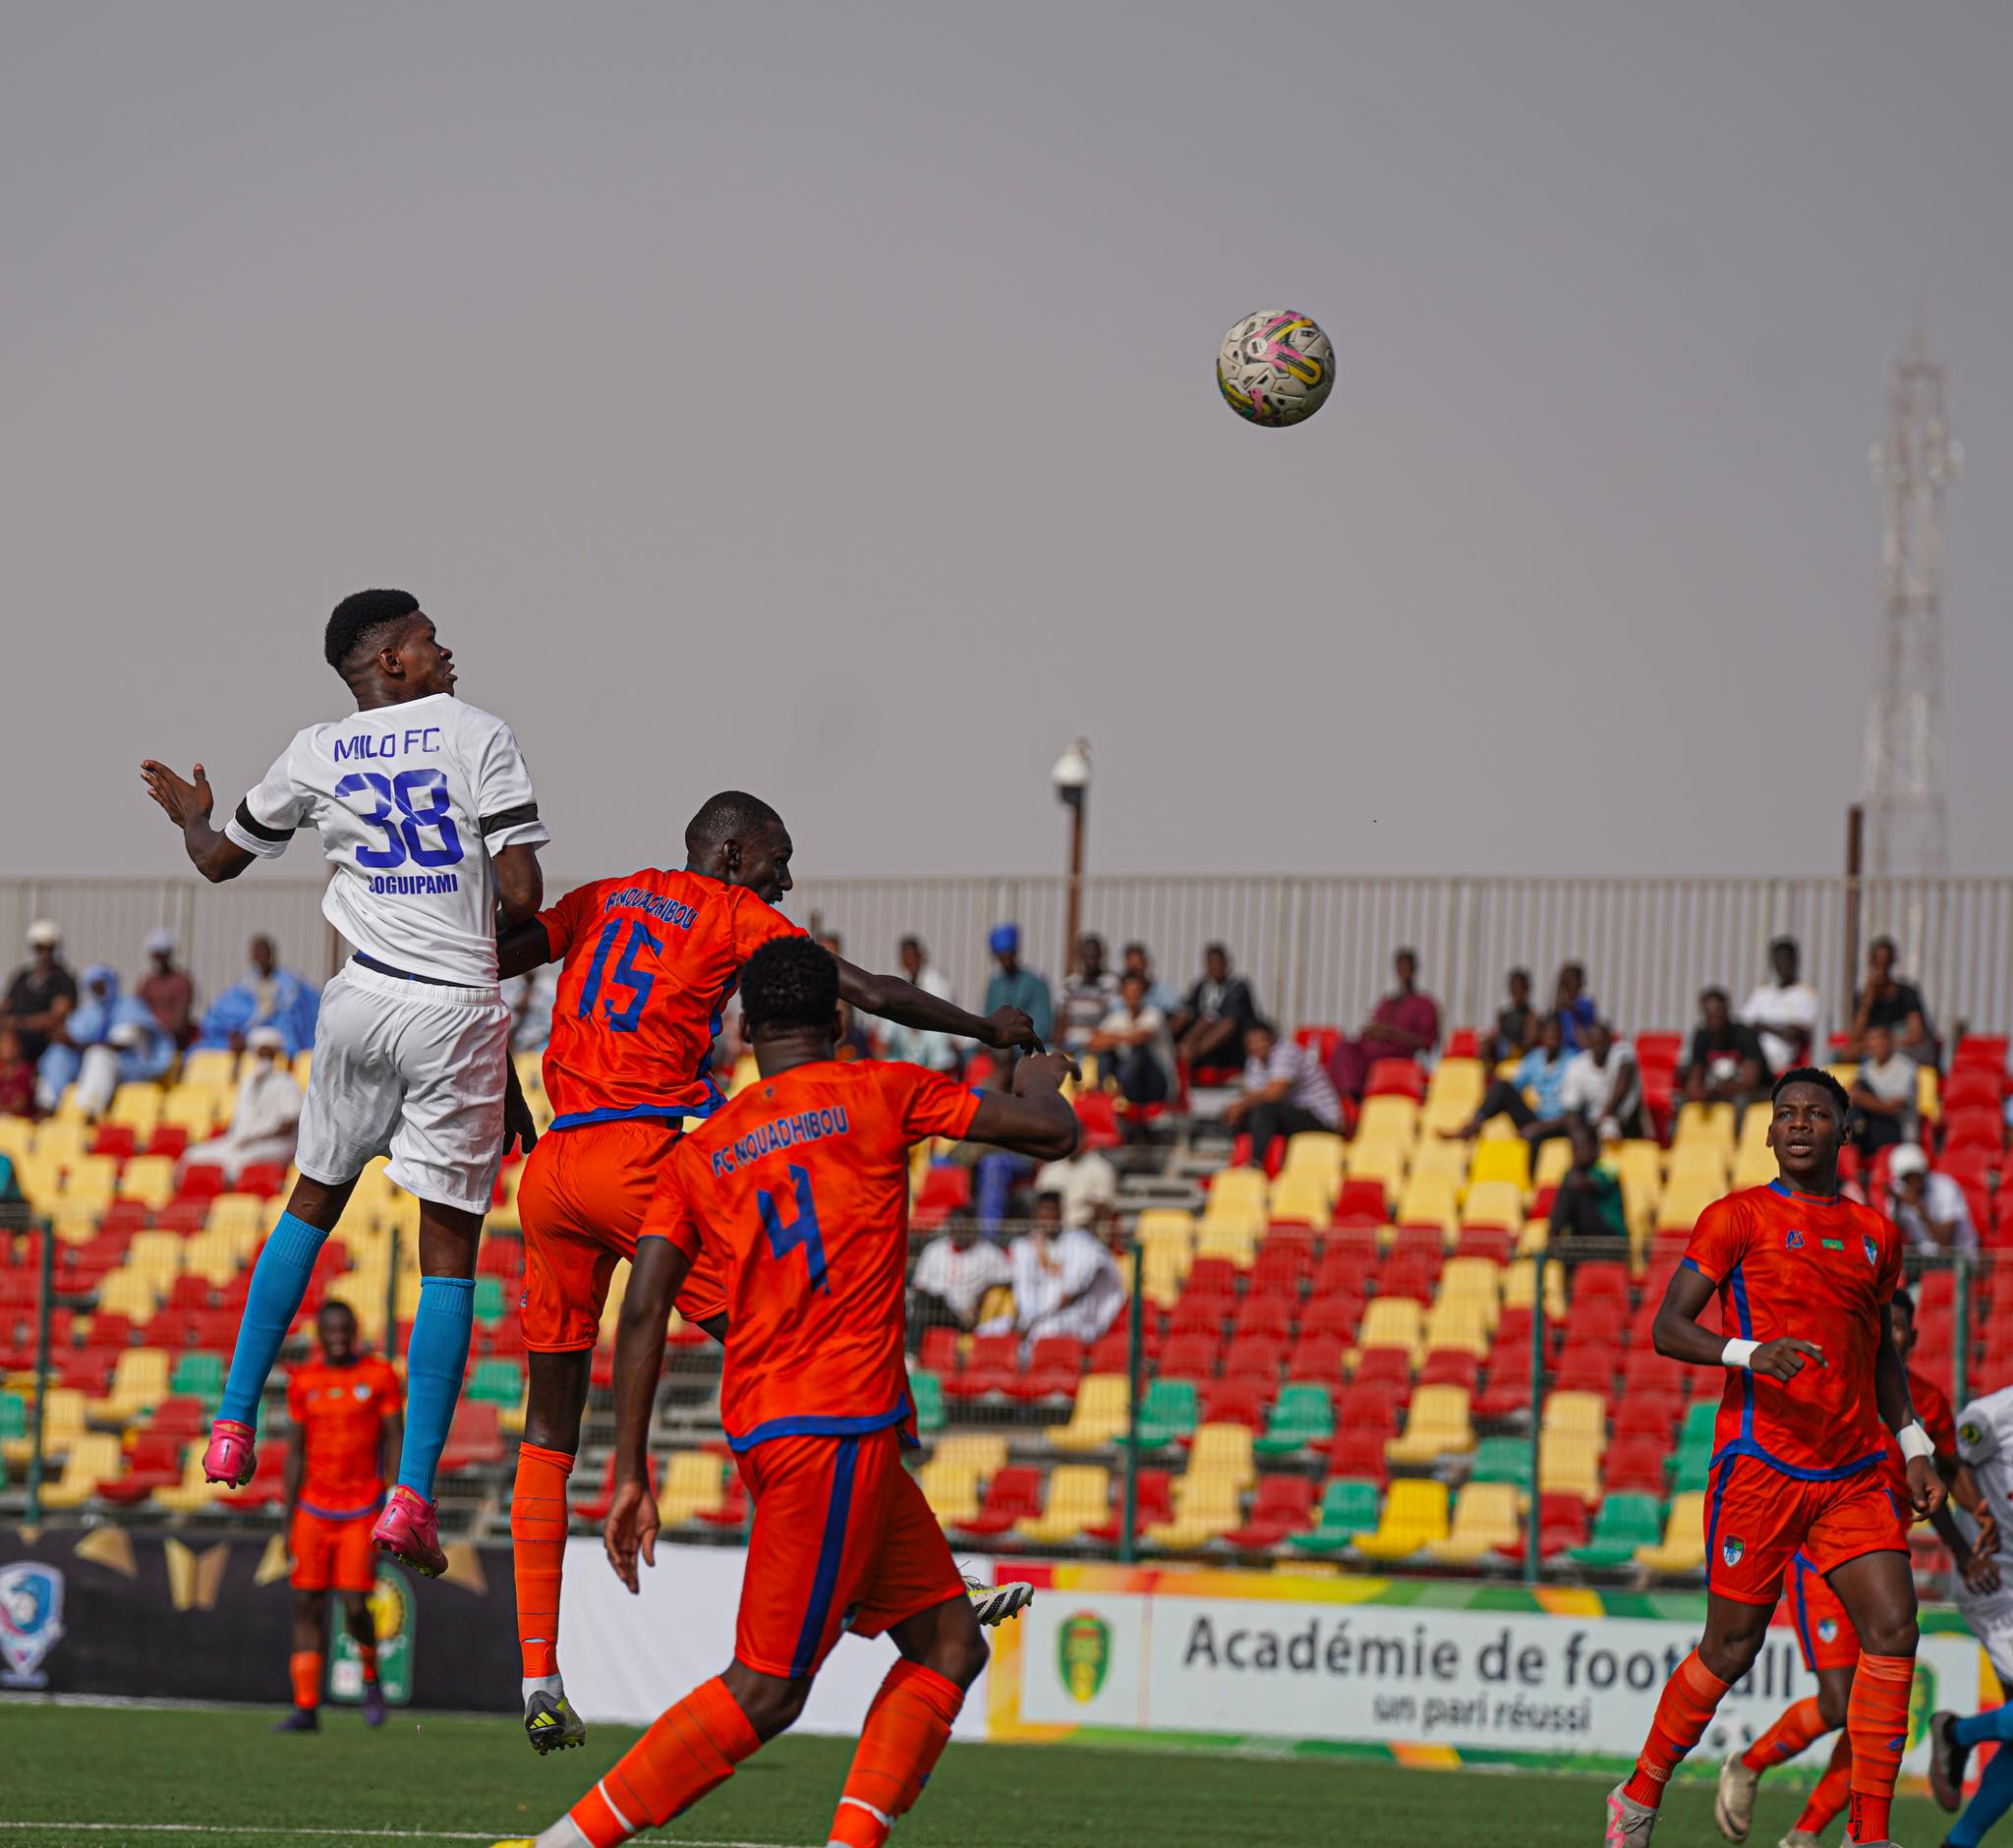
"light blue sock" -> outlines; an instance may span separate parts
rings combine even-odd
[[[1968,1750],[1989,1743],[2003,1743],[2013,1739],[2013,1702],[1957,1720],[1953,1729],[1957,1741]]]
[[[433,1498],[435,1473],[459,1397],[472,1339],[474,1281],[462,1278],[424,1276],[407,1357],[407,1398],[399,1482],[430,1501]]]
[[[256,1426],[259,1403],[269,1374],[289,1329],[304,1300],[318,1253],[328,1234],[288,1212],[283,1212],[257,1258],[218,1416]]]
[[[1978,1791],[1946,1837],[1946,1848],[1979,1848],[1986,1831],[2013,1806],[2013,1754],[2002,1746],[1983,1771]]]

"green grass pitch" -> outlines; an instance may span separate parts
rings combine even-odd
[[[374,1735],[348,1709],[328,1713],[318,1736],[269,1737],[270,1711],[121,1708],[0,1703],[0,1848],[174,1848],[178,1842],[214,1841],[226,1848],[339,1848],[339,1844],[485,1842],[507,1834],[535,1834],[614,1760],[634,1732],[597,1726],[586,1749],[538,1761],[508,1720],[396,1714]],[[996,1744],[953,1745],[896,1840],[906,1848],[1196,1848],[1477,1844],[1489,1848],[1593,1848],[1600,1835],[1602,1782],[1583,1776],[1417,1770],[1346,1760]],[[780,1739],[691,1814],[649,1841],[821,1848],[852,1747],[839,1738]],[[1695,1781],[1672,1792],[1656,1848],[1714,1844],[1709,1783]],[[1772,1848],[1802,1802],[1798,1792],[1765,1784],[1752,1842]],[[1913,1848],[1940,1842],[1945,1819],[1924,1800],[1907,1800],[1896,1809],[1898,1838]]]

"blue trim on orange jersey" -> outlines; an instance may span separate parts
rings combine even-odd
[[[1724,1284],[1732,1296],[1742,1340],[1752,1340],[1754,1335],[1752,1315],[1741,1264],[1737,1263],[1728,1274]],[[1742,1392],[1741,1442],[1754,1443],[1754,1376],[1751,1368],[1743,1367],[1739,1369]]]
[[[790,1679],[798,1679],[809,1675],[815,1667],[819,1645],[829,1618],[847,1532],[858,1453],[857,1442],[848,1438],[839,1444],[833,1464],[833,1482],[826,1521],[806,1613],[792,1658]]]
[[[1793,1590],[1792,1595],[1793,1622],[1797,1632],[1807,1669],[1813,1674],[1817,1672],[1814,1657],[1814,1649],[1809,1623],[1807,1576],[1811,1570],[1800,1553],[1794,1556],[1791,1563]]]
[[[297,1504],[299,1510],[326,1521],[344,1522],[353,1521],[374,1516],[382,1510],[385,1504],[385,1499],[381,1489],[374,1501],[350,1510],[329,1510],[302,1501]]]
[[[1843,1480],[1881,1463],[1886,1455],[1884,1448],[1844,1465],[1822,1470],[1808,1469],[1786,1463],[1771,1454],[1755,1440],[1744,1436],[1722,1446],[1710,1460],[1708,1467],[1716,1466],[1723,1460],[1743,1456],[1752,1458],[1780,1473],[1800,1481],[1820,1482]]]
[[[1809,1204],[1835,1205],[1841,1203],[1842,1195],[1835,1193],[1828,1195],[1819,1195],[1804,1192],[1791,1186],[1788,1183],[1779,1178],[1767,1184],[1769,1190],[1782,1197]]]
[[[1712,1569],[1719,1556],[1717,1549],[1717,1532],[1722,1506],[1733,1472],[1733,1460],[1729,1459],[1723,1468],[1718,1469],[1710,1496],[1705,1535],[1709,1588]]]
[[[675,1122],[688,1118],[705,1119],[719,1110],[724,1101],[715,1089],[712,1099],[699,1105],[685,1106],[649,1104],[629,1107],[603,1107],[554,1117],[548,1129],[564,1129],[604,1123],[649,1119]]]
[[[743,1434],[727,1433],[728,1448],[738,1455],[763,1442],[788,1436],[858,1437],[906,1421],[913,1414],[909,1396],[905,1391],[896,1406],[884,1414],[856,1416],[804,1415],[772,1419]]]

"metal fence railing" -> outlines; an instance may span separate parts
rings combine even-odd
[[[1964,1021],[1976,1032],[2013,1032],[2013,878],[1949,878],[1925,882],[1813,876],[1738,878],[1094,874],[1083,881],[1081,917],[1116,953],[1129,939],[1146,943],[1162,978],[1182,989],[1197,975],[1204,945],[1221,940],[1255,986],[1261,1006],[1291,1026],[1310,1021],[1353,1025],[1389,987],[1391,952],[1409,945],[1449,1026],[1491,1019],[1511,965],[1530,967],[1540,1007],[1549,999],[1551,971],[1568,958],[1585,963],[1592,994],[1625,1031],[1680,1028],[1694,1020],[1698,988],[1716,982],[1740,997],[1765,977],[1768,941],[1793,934],[1834,1027],[1844,1024],[1864,944],[1889,933],[1942,1030]],[[29,922],[44,914],[60,922],[73,965],[102,958],[137,976],[144,935],[163,924],[175,932],[204,995],[238,978],[251,932],[271,933],[286,962],[319,981],[337,966],[343,948],[319,914],[320,882],[254,874],[222,889],[192,879],[0,879],[0,951],[21,944]],[[977,1005],[991,969],[984,940],[992,924],[1011,918],[1022,926],[1024,962],[1057,982],[1064,972],[1068,881],[1062,876],[888,878],[803,877],[787,902],[792,916],[842,936],[847,955],[867,965],[893,966],[899,937],[918,934],[964,1003]],[[569,881],[553,873],[546,889],[560,893]]]

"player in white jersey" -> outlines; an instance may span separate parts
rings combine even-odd
[[[328,619],[324,654],[357,700],[353,715],[301,731],[220,831],[211,825],[212,792],[200,762],[190,782],[151,759],[141,767],[150,794],[182,830],[189,857],[208,881],[231,880],[259,859],[278,857],[300,826],[315,827],[333,869],[322,909],[356,953],[323,992],[296,1155],[300,1178],[257,1263],[204,1470],[207,1479],[242,1486],[254,1472],[254,1427],[267,1375],[305,1296],[316,1258],[370,1159],[388,1153],[390,1178],[419,1198],[422,1288],[408,1352],[406,1427],[398,1477],[373,1533],[379,1546],[431,1577],[445,1569],[431,1492],[469,1353],[476,1247],[508,1138],[533,1139],[508,1055],[509,1013],[498,996],[495,928],[536,916],[544,895],[536,849],[547,840],[524,760],[507,723],[454,698],[453,658],[409,593],[373,589],[345,599]]]
[[[1965,1404],[1957,1418],[1957,1452],[1961,1469],[1973,1477],[1987,1518],[1983,1523],[1968,1520],[1962,1531],[1944,1533],[1959,1572],[1955,1600],[2004,1687],[2013,1687],[2013,1386]],[[1983,1771],[1977,1793],[1945,1839],[1954,1848],[1976,1848],[1988,1828],[2013,1806],[2013,1703],[1967,1717],[1941,1710],[1930,1717],[1930,1777],[1933,1793],[1946,1812],[1958,1810],[1971,1750],[1989,1743],[2000,1747]]]

